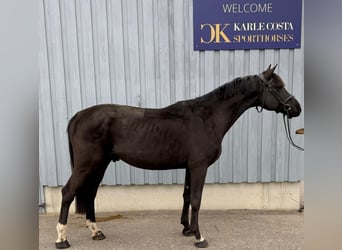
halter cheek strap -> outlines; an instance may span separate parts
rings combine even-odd
[[[264,90],[265,92],[265,87],[266,83],[268,83],[263,74],[260,74],[259,77],[262,81],[262,94],[263,96],[262,103],[259,108],[259,106],[256,106],[256,109],[258,113],[261,113],[263,110],[265,99]]]

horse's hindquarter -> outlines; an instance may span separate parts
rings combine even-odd
[[[134,166],[147,169],[164,169],[181,168],[185,167],[187,160],[187,141],[188,127],[186,119],[181,119],[181,117],[166,116],[160,115],[161,110],[149,110],[143,115],[138,115],[128,112],[120,114],[116,117],[111,129],[112,143],[112,150],[116,157]]]

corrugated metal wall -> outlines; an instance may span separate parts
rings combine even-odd
[[[287,88],[303,103],[304,94],[303,63],[303,49],[277,50],[193,51],[192,0],[42,0],[40,6],[40,57],[41,79],[39,95],[40,127],[40,184],[52,186],[64,185],[71,172],[70,168],[66,129],[68,121],[77,111],[95,104],[106,103],[126,104],[143,107],[162,107],[181,100],[199,96],[238,76],[259,73],[270,64],[279,64],[277,71],[287,84]],[[303,153],[291,147],[287,141],[281,115],[265,111],[260,115],[253,108],[243,115],[225,137],[221,158],[208,170],[207,183],[291,181],[297,181],[303,179]],[[122,162],[109,165],[103,181],[104,184],[117,185],[155,183],[184,183],[184,170],[164,171],[147,171],[131,167]],[[291,121],[293,130],[304,126],[304,115]],[[303,136],[293,137],[300,146],[304,143]]]

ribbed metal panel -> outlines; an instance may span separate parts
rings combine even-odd
[[[269,50],[204,51],[206,52],[193,51],[192,0],[51,0],[42,0],[40,7],[40,38],[41,42],[40,57],[41,80],[39,93],[40,129],[40,184],[52,186],[64,185],[71,173],[69,159],[66,129],[68,121],[78,110],[100,103],[112,103],[125,104],[143,107],[162,107],[181,100],[199,96],[238,76],[260,73],[270,64],[278,64],[277,72],[285,81],[290,92],[304,105],[303,49]],[[303,179],[303,153],[289,146],[282,123],[282,116],[266,111],[259,115],[254,109],[246,112],[227,134],[223,142],[223,150],[220,159],[208,170],[207,183],[247,182],[296,181]],[[184,170],[164,171],[147,171],[131,167],[121,161],[108,167],[103,183],[111,185],[149,184],[162,183],[184,183]],[[292,120],[292,130],[304,126],[304,116]],[[304,142],[303,136],[294,136],[296,142],[301,146]]]

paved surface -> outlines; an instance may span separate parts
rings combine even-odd
[[[68,241],[71,245],[70,250],[83,249],[137,249],[141,250],[168,249],[195,249],[193,237],[184,237],[181,232],[183,226],[179,224],[180,218],[180,211],[142,211],[140,212],[125,212],[109,214],[98,214],[98,226],[106,234],[106,239],[99,241],[95,241],[90,238],[90,232],[85,226],[85,217],[81,215],[70,215],[67,232]],[[209,243],[208,249],[268,249],[272,250],[281,249],[303,249],[304,239],[304,214],[296,211],[266,211],[244,210],[230,210],[226,211],[200,211],[200,231]],[[39,249],[55,249],[54,242],[57,236],[56,229],[58,215],[39,215],[39,228],[40,233],[39,242]]]

